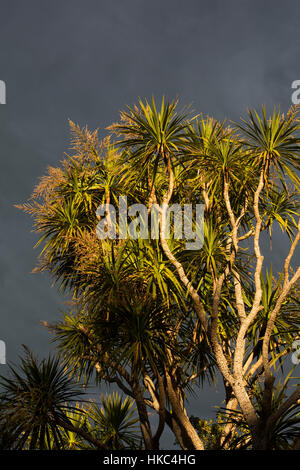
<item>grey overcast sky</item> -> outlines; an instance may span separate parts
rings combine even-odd
[[[221,119],[237,120],[244,115],[248,107],[279,106],[285,113],[291,104],[291,82],[300,78],[300,1],[250,0],[184,0],[106,0],[47,0],[0,0],[0,79],[7,83],[7,105],[0,105],[0,209],[1,215],[0,254],[0,338],[7,343],[7,360],[15,361],[23,343],[44,356],[52,349],[48,334],[40,324],[40,320],[52,321],[59,318],[64,299],[59,295],[46,276],[29,274],[36,262],[37,251],[32,249],[37,237],[31,231],[31,219],[14,208],[14,204],[25,201],[48,165],[57,165],[70,144],[67,118],[93,129],[98,127],[101,135],[105,135],[105,127],[118,119],[119,110],[135,103],[138,97],[150,97],[153,93],[159,100],[164,93],[171,99],[178,95],[182,105],[192,103],[194,110]],[[272,257],[277,269],[287,246],[276,233],[273,243]],[[205,391],[194,413],[212,415],[211,395]],[[7,366],[0,366],[2,372]]]

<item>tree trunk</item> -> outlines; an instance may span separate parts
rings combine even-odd
[[[132,386],[132,387],[137,407],[139,418],[141,430],[146,450],[153,450],[153,441],[151,429],[146,406],[139,384],[138,383]]]
[[[182,427],[183,427],[195,450],[205,450],[202,442],[198,435],[197,431],[195,429],[192,425],[189,419],[184,410],[180,405],[180,403],[173,388],[172,381],[170,376],[167,372],[166,376],[167,384],[167,392],[173,409]]]

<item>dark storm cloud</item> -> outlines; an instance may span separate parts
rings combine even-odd
[[[0,105],[0,147],[1,151],[0,196],[1,223],[0,254],[1,312],[0,337],[7,342],[8,359],[14,360],[23,342],[43,355],[50,347],[47,334],[39,324],[40,319],[51,321],[58,317],[63,300],[45,277],[29,274],[35,264],[37,253],[31,249],[37,237],[30,232],[31,221],[12,206],[25,200],[48,164],[57,165],[67,147],[69,139],[67,118],[101,131],[113,121],[117,121],[119,110],[136,102],[136,98],[167,95],[170,99],[179,95],[182,105],[192,103],[196,112],[236,120],[245,113],[247,107],[257,107],[264,103],[270,108],[276,103],[285,111],[290,107],[291,82],[300,78],[299,58],[300,54],[299,25],[300,4],[296,1],[190,1],[159,0],[70,1],[0,1],[0,80],[5,80],[7,87],[7,105]],[[286,247],[276,232],[273,242],[272,257],[279,270],[281,256]]]

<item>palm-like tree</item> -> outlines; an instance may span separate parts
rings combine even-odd
[[[141,448],[141,439],[137,424],[139,420],[136,415],[136,411],[133,400],[128,397],[124,399],[117,392],[113,392],[112,394],[101,397],[102,405],[101,407],[93,402],[87,410],[87,414],[94,430],[101,436],[101,439],[105,445],[111,449],[116,450],[137,448]]]
[[[169,103],[162,99],[160,110],[157,110],[156,104],[153,97],[151,104],[147,101],[139,100],[139,107],[130,108],[126,111],[121,113],[121,123],[115,124],[109,127],[109,129],[124,139],[119,139],[116,144],[124,151],[123,156],[123,160],[126,165],[126,175],[129,175],[130,171],[135,168],[138,175],[138,181],[142,179],[145,175],[149,178],[150,186],[154,184],[159,168],[162,165],[169,170],[179,161],[180,153],[180,145],[185,135],[185,131],[187,127],[187,122],[188,112],[177,113],[176,108],[179,102],[175,101]]]
[[[82,428],[81,417],[82,409],[75,405],[75,401],[84,393],[78,386],[74,384],[57,358],[50,358],[38,361],[27,348],[25,358],[21,358],[21,363],[19,369],[9,365],[10,376],[1,378],[1,423],[8,424],[8,433],[7,440],[9,444],[18,449],[28,448],[30,449],[65,448],[65,433],[69,431],[75,434],[99,448],[104,448],[105,446]],[[73,413],[72,418],[69,413]]]
[[[110,127],[113,137],[100,143],[96,134],[71,124],[74,155],[65,159],[61,169],[51,169],[35,190],[33,200],[22,208],[33,215],[44,246],[40,269],[47,269],[61,285],[72,293],[75,303],[74,311],[66,314],[63,321],[51,327],[55,334],[59,350],[75,378],[90,381],[95,370],[97,380],[117,384],[123,392],[136,401],[145,449],[157,448],[165,425],[170,426],[182,448],[203,448],[203,444],[186,411],[186,392],[207,379],[212,380],[217,365],[223,373],[227,407],[241,412],[253,437],[258,428],[253,422],[273,412],[269,390],[264,395],[264,412],[259,414],[253,391],[265,368],[274,370],[278,358],[285,355],[285,348],[295,336],[298,323],[296,295],[292,288],[286,295],[270,328],[270,318],[277,307],[288,268],[274,281],[262,275],[259,236],[264,230],[271,236],[273,227],[277,222],[293,241],[298,232],[299,196],[299,128],[296,111],[292,110],[285,117],[275,111],[269,120],[264,110],[261,115],[250,112],[248,121],[229,127],[210,118],[192,118],[188,112],[177,112],[177,101],[169,103],[163,99],[159,108],[152,98],[122,112],[120,122]],[[204,247],[194,252],[186,250],[183,240],[165,239],[164,230],[160,230],[158,240],[99,240],[96,236],[96,209],[99,204],[105,204],[118,203],[118,196],[128,194],[128,202],[143,202],[149,210],[154,203],[205,203]],[[159,415],[159,424],[156,432],[152,432],[148,411],[149,407]],[[236,342],[243,351],[238,369],[240,380],[231,372],[237,363]],[[254,239],[254,252],[250,252],[241,242]],[[255,306],[258,310],[244,333],[243,328]],[[238,409],[246,402],[251,409],[252,419],[246,409]],[[160,222],[164,221],[165,211],[160,209]],[[236,399],[242,386],[243,398]],[[251,367],[257,359],[257,369]]]

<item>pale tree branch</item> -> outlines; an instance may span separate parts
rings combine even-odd
[[[188,278],[181,263],[178,261],[169,248],[167,241],[165,237],[166,225],[166,216],[168,205],[172,196],[174,187],[174,177],[173,170],[169,164],[169,182],[168,189],[163,198],[163,202],[162,207],[159,211],[160,233],[160,237],[161,245],[165,254],[170,261],[176,269],[178,276],[192,298],[195,310],[200,321],[205,331],[207,332],[208,325],[208,321],[198,294],[194,288],[191,282]]]
[[[237,220],[235,218],[231,205],[229,195],[229,185],[227,181],[224,181],[224,197],[227,210],[230,219],[232,230],[232,239],[235,251],[235,257],[238,251],[238,228],[241,221],[245,213],[246,209],[246,205],[242,208],[241,213]],[[246,315],[241,286],[240,276],[238,272],[235,271],[233,280],[235,291],[236,303],[237,311],[242,322],[245,319]]]
[[[292,287],[300,277],[300,266],[289,281],[289,270],[290,262],[300,239],[300,220],[299,218],[298,227],[298,232],[292,244],[289,252],[284,264],[284,268],[283,273],[284,273],[282,290],[277,300],[274,308],[270,314],[268,319],[263,341],[262,354],[265,376],[264,405],[266,414],[270,411],[273,386],[275,379],[271,372],[271,368],[269,360],[269,347],[271,335],[282,304],[288,295]]]
[[[256,221],[254,240],[254,250],[256,258],[256,266],[254,278],[255,280],[255,292],[253,304],[250,312],[242,322],[237,337],[234,358],[234,374],[240,381],[243,373],[243,361],[245,349],[245,336],[250,326],[259,312],[263,308],[260,304],[262,295],[261,279],[260,279],[263,261],[263,256],[261,255],[259,243],[262,220],[259,211],[259,198],[264,185],[264,173],[261,171],[259,182],[254,195],[254,210]]]

